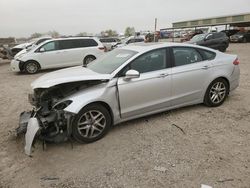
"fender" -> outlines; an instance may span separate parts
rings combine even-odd
[[[120,117],[119,106],[118,100],[117,89],[116,84],[117,80],[116,78],[111,80],[107,83],[103,83],[78,92],[73,95],[70,96],[63,100],[71,100],[72,102],[71,104],[64,109],[64,111],[69,112],[74,114],[78,114],[80,110],[89,104],[94,103],[103,102],[110,106],[109,107],[112,111],[114,119],[114,124],[119,121]]]

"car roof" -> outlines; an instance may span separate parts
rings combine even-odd
[[[183,43],[169,42],[153,42],[149,43],[141,42],[137,42],[139,43],[134,43],[127,45],[123,47],[121,47],[121,49],[132,50],[140,53],[144,53],[144,52],[152,50],[161,48],[177,46],[182,47],[189,47],[202,48],[208,50],[208,48],[200,46],[199,46],[192,44]],[[209,49],[210,51],[214,51],[215,50]]]
[[[99,40],[95,37],[63,37],[61,38],[57,38],[49,40],[49,41],[53,41],[64,40],[79,39],[94,39],[98,41]]]

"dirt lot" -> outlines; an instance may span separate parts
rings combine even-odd
[[[30,91],[30,83],[36,78],[49,71],[34,75],[25,75],[15,74],[10,71],[8,62],[0,62],[0,108],[0,187],[34,188],[39,187],[62,187],[66,188],[73,187],[117,187],[121,188],[126,187],[199,187],[203,184],[222,188],[250,187],[250,67],[250,43],[247,44],[232,44],[226,53],[239,54],[241,70],[241,83],[239,88],[233,92],[223,106],[216,108],[208,108],[202,105],[187,107],[124,123],[113,128],[106,137],[95,143],[82,145],[75,142],[72,149],[70,143],[48,145],[47,150],[43,151],[41,143],[37,143],[35,151],[32,158],[26,156],[23,151],[24,139],[16,139],[14,130],[17,126],[20,112],[31,108],[27,100],[27,95]],[[184,133],[172,124],[177,125],[183,129]]]

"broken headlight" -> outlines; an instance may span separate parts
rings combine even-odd
[[[64,109],[72,103],[72,101],[71,100],[67,100],[65,101],[64,101],[57,103],[53,106],[53,109],[58,110],[63,110]]]

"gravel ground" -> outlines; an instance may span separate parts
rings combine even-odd
[[[31,108],[27,100],[27,95],[30,91],[30,82],[49,71],[45,71],[35,75],[26,75],[11,73],[8,62],[4,61],[0,62],[0,106],[0,112],[1,116],[0,123],[0,187],[34,188],[39,187],[61,187],[65,188],[78,187],[117,187],[121,188],[144,187],[199,187],[203,184],[222,188],[250,187],[250,99],[250,77],[249,73],[250,67],[250,43],[247,44],[231,44],[227,52],[231,54],[238,54],[240,60],[241,74],[241,83],[239,88],[232,93],[222,106],[215,108],[210,108],[200,105],[183,108],[124,123],[113,128],[106,137],[92,144],[83,144],[73,143],[73,150],[70,143],[50,144],[44,152],[41,143],[37,142],[34,154],[32,158],[26,156],[23,151],[24,139],[15,137],[15,129],[17,125],[20,112]],[[177,125],[183,129],[184,133],[178,128],[172,124]]]

